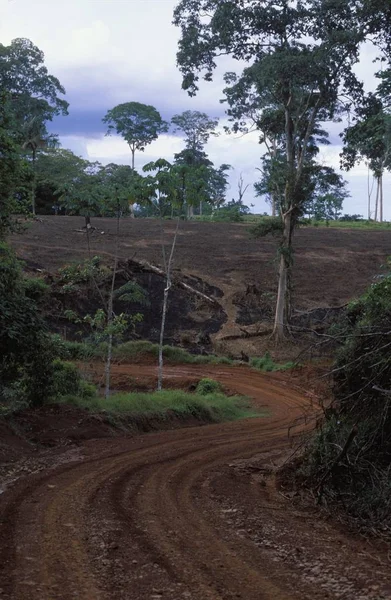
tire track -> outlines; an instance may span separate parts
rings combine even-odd
[[[256,406],[270,406],[271,416],[210,426],[149,434],[133,440],[113,440],[113,450],[103,453],[98,444],[95,456],[22,481],[0,498],[0,598],[7,600],[126,600],[188,599],[193,600],[291,600],[333,597],[319,590],[313,582],[300,581],[298,571],[281,561],[277,564],[273,556],[236,530],[231,519],[229,526],[222,510],[221,493],[225,499],[236,498],[238,484],[245,495],[239,500],[244,510],[265,511],[264,522],[273,519],[269,496],[274,494],[272,483],[264,490],[248,476],[242,481],[234,477],[228,466],[238,460],[245,461],[256,455],[266,465],[270,457],[282,457],[288,448],[287,430],[294,421],[299,431],[309,426],[307,422],[313,412],[308,401],[300,393],[246,368],[234,369],[190,366],[168,368],[169,374],[180,377],[200,374],[213,377],[237,392],[251,396]],[[153,367],[120,365],[124,372],[141,371],[150,377],[155,372]],[[298,521],[286,514],[287,528]],[[301,526],[310,539],[312,525]],[[218,495],[214,492],[217,479],[220,486]],[[274,507],[282,520],[279,506]]]

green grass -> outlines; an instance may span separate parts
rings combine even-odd
[[[195,364],[232,364],[233,361],[225,357],[221,357],[209,355],[194,355],[179,347],[163,346],[163,355],[165,359],[176,363]],[[130,341],[117,346],[113,351],[113,357],[119,359],[134,358],[143,355],[151,355],[157,358],[159,349],[158,345],[147,341]]]
[[[254,368],[263,372],[268,372],[283,371],[288,370],[298,365],[293,362],[289,362],[281,364],[275,363],[272,358],[268,351],[264,356],[260,357],[252,357],[250,360],[250,366]]]
[[[360,221],[329,221],[329,227],[338,228],[351,228],[366,229],[389,230],[391,227],[391,222],[385,222],[381,223],[373,221],[364,220]],[[325,221],[319,221],[319,226],[325,227],[327,225]]]
[[[113,394],[107,401],[104,397],[84,398],[73,396],[65,396],[59,402],[73,405],[96,413],[103,412],[116,416],[138,417],[143,416],[152,416],[169,417],[170,412],[185,417],[193,417],[214,422],[231,421],[243,418],[262,416],[262,414],[254,411],[248,398],[236,396],[230,398],[220,393],[204,395],[190,393],[177,390],[165,390],[160,392],[144,393],[121,393]]]
[[[356,229],[377,230],[391,230],[391,222],[384,222],[380,223],[371,220],[363,219],[364,220],[352,221],[341,221],[331,220],[327,223],[326,221],[313,221],[310,223],[306,223],[306,227],[323,227]],[[250,214],[246,215],[242,215],[240,223],[257,223],[263,221],[267,222],[273,217],[257,214]],[[204,221],[209,221],[214,222],[211,218],[211,216],[206,216],[202,217],[194,217],[195,220]]]
[[[233,361],[226,357],[220,357],[212,355],[195,355],[190,353],[179,347],[163,346],[163,355],[166,360],[176,363],[185,364],[233,364]],[[126,342],[113,348],[113,360],[129,360],[139,358],[142,356],[149,356],[158,357],[158,345],[148,341],[139,340]],[[79,360],[98,358],[104,358],[106,354],[106,344],[89,344],[82,342],[63,342],[62,345],[65,353],[64,357],[68,359]]]

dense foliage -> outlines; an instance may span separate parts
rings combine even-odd
[[[390,466],[391,462],[391,275],[389,263],[387,268],[388,272],[380,277],[363,296],[349,305],[344,320],[333,332],[342,343],[337,358],[334,375],[334,388],[335,400],[333,406],[326,411],[326,421],[314,440],[306,467],[314,478],[322,483],[320,491],[330,499],[338,500],[357,518],[370,519],[374,522],[391,525],[390,495],[391,491]]]
[[[53,360],[56,356],[56,349],[46,328],[39,307],[39,300],[46,291],[46,286],[39,280],[29,280],[23,276],[22,267],[12,250],[3,242],[0,246],[0,402],[24,401],[37,405],[43,402],[50,388],[53,371]]]
[[[389,57],[390,12],[386,3],[361,1],[327,2],[312,0],[293,2],[287,0],[226,2],[218,0],[180,0],[174,12],[174,22],[181,30],[177,60],[183,76],[182,87],[192,96],[198,92],[200,79],[211,81],[221,55],[231,55],[243,68],[241,73],[229,72],[225,74],[226,87],[224,91],[231,131],[238,132],[258,131],[261,142],[266,149],[262,162],[262,177],[257,193],[270,195],[274,215],[277,208],[283,224],[279,253],[279,282],[276,306],[274,333],[277,341],[283,339],[291,310],[290,294],[293,257],[292,244],[293,232],[302,214],[329,219],[339,213],[344,196],[343,183],[334,173],[326,173],[322,183],[330,182],[325,189],[319,189],[319,181],[324,174],[320,163],[316,159],[319,144],[328,142],[322,126],[361,105],[364,95],[363,86],[354,68],[359,59],[361,44],[369,38]]]

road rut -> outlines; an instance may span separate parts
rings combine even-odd
[[[167,368],[167,377],[212,376],[235,392],[251,396],[255,406],[267,408],[267,416],[230,423],[148,434],[137,438],[91,441],[85,445],[83,459],[20,480],[0,497],[0,598],[7,600],[66,600],[159,599],[222,600],[238,598],[249,600],[283,600],[329,598],[391,598],[391,590],[385,554],[359,538],[347,535],[322,517],[317,509],[300,509],[279,493],[274,484],[274,468],[284,460],[289,452],[288,428],[293,424],[297,432],[312,425],[316,410],[309,396],[293,387],[245,368],[187,366]],[[155,373],[153,367],[121,365],[115,368],[127,374],[149,377]]]

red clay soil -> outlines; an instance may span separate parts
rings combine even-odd
[[[169,367],[169,377],[188,378],[210,375],[231,390],[251,397],[255,407],[266,408],[268,416],[217,425],[148,434],[132,438],[92,440],[79,446],[79,456],[69,456],[67,463],[19,479],[0,496],[0,598],[7,600],[131,600],[152,599],[229,600],[239,598],[246,600],[332,599],[355,600],[391,598],[391,576],[386,552],[364,540],[342,531],[315,507],[304,509],[297,506],[276,488],[274,471],[292,452],[287,429],[294,424],[296,433],[311,426],[318,410],[312,396],[289,385],[289,380],[263,375],[244,367]],[[123,365],[124,374],[150,378],[156,375],[154,367]]]

